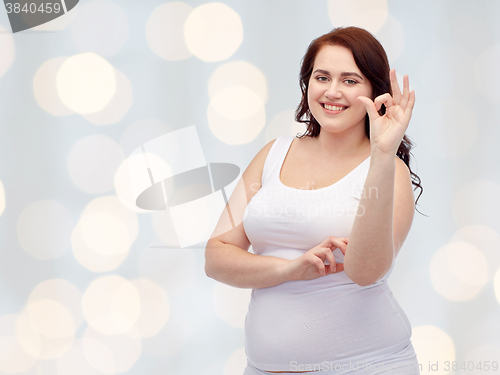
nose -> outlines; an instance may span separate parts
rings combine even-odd
[[[329,99],[338,99],[342,97],[342,93],[336,82],[332,81],[325,93],[325,97]]]

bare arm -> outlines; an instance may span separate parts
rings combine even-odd
[[[207,243],[205,254],[205,271],[208,276],[223,283],[240,288],[265,288],[280,284],[288,280],[284,270],[289,261],[282,258],[252,254],[248,252],[250,245],[242,224],[244,211],[248,203],[261,187],[261,182],[263,167],[274,140],[265,146],[255,157],[244,172],[225,208],[211,238]],[[233,221],[236,227],[231,226]]]
[[[344,260],[344,268],[346,273],[353,281],[362,286],[374,283],[387,273],[398,253],[411,227],[414,213],[413,193],[410,175],[405,163],[395,156],[409,123],[415,101],[415,93],[409,90],[409,76],[404,76],[402,94],[397,81],[395,70],[391,70],[390,75],[393,97],[388,93],[379,96],[373,101],[366,97],[359,97],[365,106],[370,118],[370,132],[371,154],[370,168],[365,182],[363,194],[349,239]],[[383,103],[387,112],[381,117],[378,112]]]
[[[344,269],[348,277],[359,285],[364,286],[374,283],[388,272],[400,249],[411,227],[414,212],[413,193],[409,171],[403,161],[398,158],[388,156],[372,157],[370,166],[356,218],[350,235],[344,260]]]
[[[250,253],[246,250],[230,244],[215,240],[211,240],[207,245],[206,252],[206,272],[208,276],[220,282],[236,287],[257,289],[275,286],[289,280],[285,272],[285,266],[290,262],[282,258],[258,255]]]

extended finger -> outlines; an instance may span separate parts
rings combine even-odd
[[[415,92],[413,89],[410,93],[410,95],[407,107],[410,111],[413,110],[415,102]],[[411,115],[411,112],[410,113]]]
[[[401,100],[400,105],[403,110],[406,110],[406,108],[408,104],[410,91],[409,90],[409,79],[408,75],[405,75],[403,79],[403,94]]]
[[[411,91],[409,95],[409,98],[408,103],[405,110],[405,115],[407,119],[408,123],[411,117],[412,111],[414,107],[415,99],[415,92],[413,91]]]
[[[397,78],[396,73],[394,68],[390,72],[390,76],[391,86],[393,94],[394,102],[396,105],[400,103],[401,99],[401,93],[399,85],[397,81]]]
[[[391,107],[395,104],[394,103],[392,96],[389,93],[385,93],[375,98],[374,103],[375,106],[377,111],[379,111],[383,103],[386,107],[387,108]]]

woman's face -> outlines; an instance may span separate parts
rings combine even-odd
[[[364,120],[367,112],[363,104],[356,98],[360,96],[372,97],[372,85],[363,75],[355,63],[352,53],[349,49],[342,46],[325,45],[321,48],[316,56],[311,77],[308,86],[308,105],[313,116],[324,129],[330,132],[338,133],[356,126],[364,126]]]

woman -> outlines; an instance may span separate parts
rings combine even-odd
[[[296,112],[296,120],[307,124],[307,132],[300,137],[281,137],[267,144],[250,163],[234,191],[213,235],[206,247],[206,272],[208,276],[232,286],[253,289],[245,324],[245,346],[248,362],[244,375],[279,373],[291,374],[319,371],[323,374],[419,374],[419,367],[411,341],[411,326],[405,314],[393,296],[386,282],[393,268],[395,259],[410,229],[415,208],[412,184],[421,189],[420,180],[409,168],[411,143],[404,134],[408,126],[415,100],[415,93],[409,90],[409,80],[405,75],[401,94],[394,69],[390,71],[385,51],[378,41],[364,29],[349,27],[335,29],[312,42],[303,59],[300,77],[302,100]],[[251,244],[255,254],[247,252]]]

